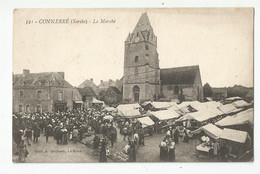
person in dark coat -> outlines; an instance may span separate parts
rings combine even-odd
[[[143,144],[141,145],[145,146],[144,137],[144,129],[142,128],[140,128],[139,133],[139,145]]]
[[[129,162],[136,162],[136,151],[134,142],[131,142],[130,148],[129,151]]]
[[[27,142],[28,146],[32,145],[30,144],[30,140],[32,139],[32,130],[29,126],[25,131],[25,135]]]
[[[168,156],[168,148],[166,143],[164,139],[159,146],[160,148],[160,159],[163,160],[167,160]]]
[[[175,144],[176,143],[172,142],[169,148],[168,158],[170,162],[176,161],[175,160]]]
[[[106,151],[106,142],[103,140],[102,139],[101,148],[99,159],[99,162],[107,162]]]
[[[93,140],[93,146],[94,150],[98,149],[99,148],[100,140],[100,139],[96,134]]]
[[[55,131],[55,135],[57,142],[57,144],[60,144],[62,142],[62,138],[63,134],[60,127],[57,127]]]
[[[45,130],[46,142],[48,142],[48,137],[51,136],[52,132],[52,128],[50,124],[47,126],[46,126]]]
[[[183,142],[187,143],[189,140],[188,133],[187,135],[187,130],[184,130]]]
[[[176,128],[173,135],[174,137],[174,142],[177,143],[179,142],[179,132],[177,128]]]
[[[35,127],[33,131],[33,142],[38,142],[38,137],[39,139],[40,135],[41,130],[39,126],[35,126]]]
[[[117,136],[117,132],[115,127],[111,126],[110,135],[111,147],[113,147],[115,140],[116,142]]]

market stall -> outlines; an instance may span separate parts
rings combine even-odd
[[[246,102],[243,100],[239,100],[235,101],[231,104],[233,105],[237,108],[241,108],[249,106],[250,104]]]
[[[236,130],[232,129],[224,128],[221,135],[220,140],[220,146],[222,149],[226,149],[225,154],[223,154],[221,155],[227,158],[231,158],[232,160],[237,159],[248,150],[249,150],[252,148],[251,139],[247,132],[243,131]]]
[[[93,98],[92,105],[92,107],[98,110],[102,110],[105,106],[105,103],[102,101],[98,100],[95,98]]]
[[[180,114],[174,111],[170,110],[163,110],[159,111],[151,112],[149,114],[152,120],[156,123],[158,123],[154,126],[156,127],[156,131],[162,130],[168,127],[169,126],[173,125],[175,120],[179,118]]]
[[[229,104],[223,105],[217,108],[225,114],[229,114],[236,113],[242,110],[242,108],[237,108],[232,104],[231,103]]]

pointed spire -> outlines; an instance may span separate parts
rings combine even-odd
[[[152,30],[152,28],[147,14],[146,12],[142,14],[133,32],[134,33],[138,31],[139,29],[139,31],[143,31],[148,30],[146,31]]]
[[[153,32],[153,29],[150,23],[147,13],[145,12],[146,13],[142,13],[142,14],[132,33],[130,33],[125,41],[125,43],[136,43],[144,41],[147,41],[155,45],[157,45],[157,39]]]

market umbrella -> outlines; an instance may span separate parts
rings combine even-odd
[[[113,118],[113,116],[109,115],[107,115],[103,117],[105,120],[112,120]]]

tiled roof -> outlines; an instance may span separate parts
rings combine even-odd
[[[160,70],[160,74],[161,84],[163,85],[167,85],[184,84],[194,84],[197,73],[199,73],[199,66],[197,65],[195,66],[191,66],[172,68],[162,69]]]
[[[97,87],[95,83],[93,81],[86,79],[88,80],[85,80],[81,85],[80,83],[79,88],[92,87]]]
[[[86,87],[82,88],[78,88],[78,90],[82,96],[96,96],[95,92],[94,91],[91,87]]]
[[[13,75],[18,77],[20,77],[16,79],[13,84],[14,87],[60,87],[69,88],[73,88],[73,86],[66,81],[61,75],[56,72],[45,72],[41,73],[32,73],[25,75]]]

